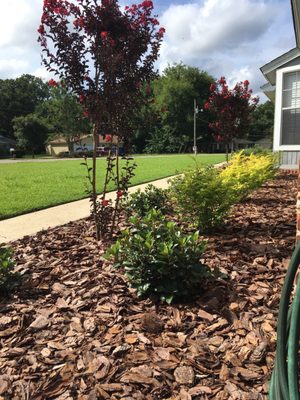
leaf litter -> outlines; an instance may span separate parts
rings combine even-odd
[[[25,276],[22,287],[0,302],[0,399],[60,400],[129,399],[145,400],[206,399],[267,399],[270,376],[273,367],[276,338],[276,322],[282,284],[295,241],[295,205],[297,181],[294,175],[282,174],[234,208],[233,214],[224,227],[208,237],[208,248],[202,261],[221,270],[225,276],[189,303],[158,304],[148,299],[138,299],[134,291],[128,287],[121,271],[113,269],[102,257],[108,242],[100,246],[94,239],[91,219],[82,220],[36,234],[13,243],[18,271]]]

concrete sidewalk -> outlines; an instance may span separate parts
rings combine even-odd
[[[0,222],[0,243],[6,243],[20,239],[27,235],[33,235],[42,230],[58,226],[90,216],[90,203],[89,199],[84,199],[82,200],[76,201],[23,215],[5,220]],[[143,190],[150,183],[160,188],[164,189],[168,187],[168,180],[172,177],[170,177],[135,186],[129,189],[130,194],[138,189]],[[115,196],[115,192],[110,192],[106,198],[114,200]]]

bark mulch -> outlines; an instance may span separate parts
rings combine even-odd
[[[268,383],[273,365],[276,335],[275,331],[281,287],[294,244],[295,222],[296,178],[291,175],[282,175],[255,193],[245,202],[236,206],[233,215],[224,228],[208,237],[209,244],[203,260],[211,266],[219,268],[226,276],[189,303],[170,305],[155,304],[150,300],[139,300],[127,285],[120,271],[113,270],[103,258],[103,250],[94,239],[90,220],[83,220],[40,233],[13,243],[19,272],[28,276],[21,287],[0,303],[0,399],[61,400],[128,399],[267,399]]]

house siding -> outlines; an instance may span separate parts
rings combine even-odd
[[[282,151],[280,154],[280,164],[283,165],[290,165],[292,166],[299,165],[300,159],[300,151]]]
[[[299,163],[298,178],[298,186],[297,201],[296,205],[297,215],[297,224],[296,241],[299,242],[300,240],[300,165]]]
[[[68,146],[63,144],[51,144],[46,146],[46,150],[47,154],[51,155],[52,156],[59,156],[60,153],[68,152]]]

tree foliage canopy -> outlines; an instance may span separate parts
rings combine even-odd
[[[15,117],[13,121],[14,132],[17,142],[18,147],[26,151],[31,152],[32,156],[36,153],[44,150],[46,140],[49,132],[49,128],[45,121],[41,119],[35,114],[29,114],[24,116]]]
[[[255,141],[265,138],[271,139],[273,135],[274,119],[274,105],[270,100],[262,104],[259,104],[253,113],[251,120],[249,132],[249,139]]]
[[[0,135],[8,137],[13,137],[13,118],[20,116],[24,116],[34,112],[36,106],[49,97],[49,88],[47,84],[42,81],[42,79],[26,74],[18,78],[14,79],[10,79],[0,80]]]
[[[151,125],[143,131],[139,132],[140,138],[146,130],[149,152],[150,151],[156,151],[161,152],[163,147],[166,152],[176,152],[192,141],[193,135],[194,99],[196,99],[200,110],[209,95],[209,88],[214,79],[209,74],[194,67],[187,66],[183,64],[176,64],[172,66],[169,66],[163,71],[162,75],[153,81],[152,86],[154,102],[148,105],[148,113],[156,116],[156,125]],[[207,123],[201,119],[199,113],[199,119],[197,124],[198,130],[198,134],[207,139],[208,133]]]
[[[50,137],[63,137],[68,143],[70,151],[72,151],[70,144],[72,139],[90,131],[89,121],[84,115],[84,111],[82,106],[74,95],[69,92],[63,81],[51,88],[51,98],[40,105],[37,109],[37,114],[46,120],[51,130]]]

